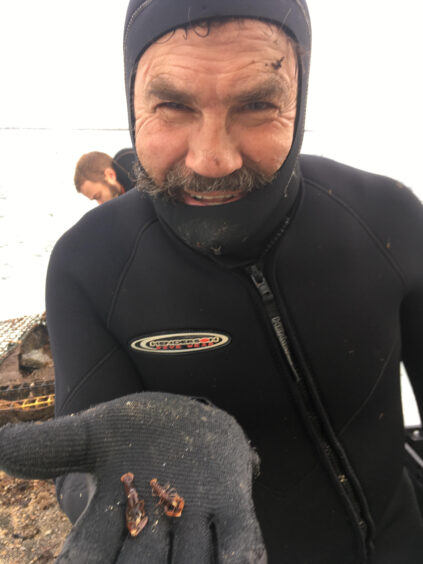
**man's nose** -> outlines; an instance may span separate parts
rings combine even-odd
[[[242,167],[243,163],[241,154],[235,138],[228,129],[224,120],[212,117],[202,119],[190,136],[189,147],[185,160],[185,165],[191,170],[200,175],[211,178],[217,178],[226,176]]]

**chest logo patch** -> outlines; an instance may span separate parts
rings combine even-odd
[[[158,334],[141,338],[137,338],[130,343],[131,349],[141,352],[145,352],[165,354],[180,353],[190,353],[201,352],[212,349],[223,347],[229,344],[231,340],[230,336],[222,333],[198,331],[181,332],[166,334]]]

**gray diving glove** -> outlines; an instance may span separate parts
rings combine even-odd
[[[42,424],[26,423],[5,426],[0,431],[0,469],[18,477],[44,479],[52,478],[71,472],[87,472],[93,475],[97,487],[85,510],[77,520],[56,562],[77,564],[88,563],[208,564],[212,563],[265,564],[267,558],[252,500],[252,476],[257,457],[250,447],[242,430],[233,418],[225,412],[212,406],[184,396],[146,392],[123,397],[97,406],[75,415],[62,417]]]

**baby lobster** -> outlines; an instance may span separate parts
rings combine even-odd
[[[148,520],[144,507],[144,500],[139,500],[137,492],[133,486],[134,475],[129,472],[121,476],[121,481],[124,485],[125,493],[127,497],[127,503],[125,515],[126,515],[126,524],[129,532],[132,537],[137,536],[147,524]]]
[[[153,478],[150,482],[150,487],[151,485],[153,495],[159,497],[159,504],[163,504],[165,514],[170,517],[180,517],[182,513],[185,503],[183,498],[178,495],[177,491],[168,484],[163,487],[159,484],[157,479]]]

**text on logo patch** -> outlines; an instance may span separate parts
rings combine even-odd
[[[177,332],[179,333],[163,334],[134,339],[130,344],[132,349],[139,351],[168,354],[171,353],[180,353],[197,352],[225,346],[230,343],[230,336],[221,333],[203,332]]]

